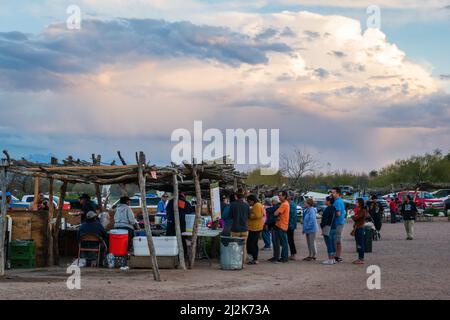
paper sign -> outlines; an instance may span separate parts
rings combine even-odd
[[[217,183],[211,183],[210,186],[211,207],[212,217],[212,222],[221,218],[220,195],[220,191],[219,184]]]

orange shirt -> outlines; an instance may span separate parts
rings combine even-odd
[[[284,231],[286,231],[288,230],[289,220],[290,206],[288,201],[284,201],[281,205],[277,211],[279,212],[278,218],[276,222],[276,226]]]

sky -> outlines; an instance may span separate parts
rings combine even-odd
[[[55,155],[61,159],[69,155],[89,160],[91,153],[101,153],[105,162],[114,159],[118,149],[132,163],[135,151],[143,150],[154,164],[168,164],[172,146],[171,133],[178,128],[193,130],[194,120],[203,120],[203,128],[234,129],[280,129],[280,152],[288,153],[296,146],[314,155],[329,170],[367,171],[380,168],[397,159],[432,151],[437,148],[450,151],[450,0],[381,0],[377,1],[269,0],[145,0],[17,1],[0,0],[0,147],[8,150],[13,158]],[[81,9],[81,29],[67,29],[67,8],[73,4]],[[367,8],[375,4],[380,8],[379,28],[368,28]]]

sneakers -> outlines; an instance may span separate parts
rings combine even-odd
[[[291,255],[291,257],[290,255],[288,259],[292,261],[296,261],[297,260],[295,255]]]
[[[278,263],[279,261],[279,260],[273,257],[273,258],[268,259],[268,261],[274,263]]]
[[[288,261],[289,260],[279,259],[278,262],[283,263],[287,263]]]
[[[334,259],[329,259],[322,261],[321,264],[326,265],[332,265],[336,264],[336,260]]]
[[[353,261],[352,264],[360,265],[364,264],[364,260],[356,259],[358,260]]]
[[[335,261],[337,262],[341,262],[344,260],[340,257],[335,257]]]

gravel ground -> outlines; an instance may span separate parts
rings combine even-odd
[[[325,266],[315,262],[296,261],[285,264],[273,264],[266,261],[270,256],[270,252],[261,252],[260,265],[247,267],[240,271],[221,271],[217,261],[210,267],[206,261],[198,261],[194,270],[184,272],[180,270],[161,270],[162,282],[158,283],[153,281],[151,270],[130,270],[124,273],[116,269],[82,269],[81,290],[69,290],[66,286],[67,275],[64,268],[37,269],[31,270],[9,270],[6,278],[0,279],[0,299],[176,299],[302,299],[343,299],[347,300],[360,299],[450,299],[450,222],[445,218],[439,218],[432,222],[424,222],[416,223],[416,238],[412,241],[406,241],[403,224],[384,224],[382,230],[382,240],[373,243],[373,252],[366,254],[366,266],[358,266],[350,264],[356,257],[354,239],[349,235],[351,226],[347,224],[344,230],[343,253],[344,262],[333,266]],[[378,265],[381,269],[381,290],[369,290],[366,285],[369,275],[365,271],[369,265]],[[306,239],[297,229],[296,240],[300,258],[306,256]],[[319,260],[326,257],[326,251],[322,238],[317,241],[319,253]]]

